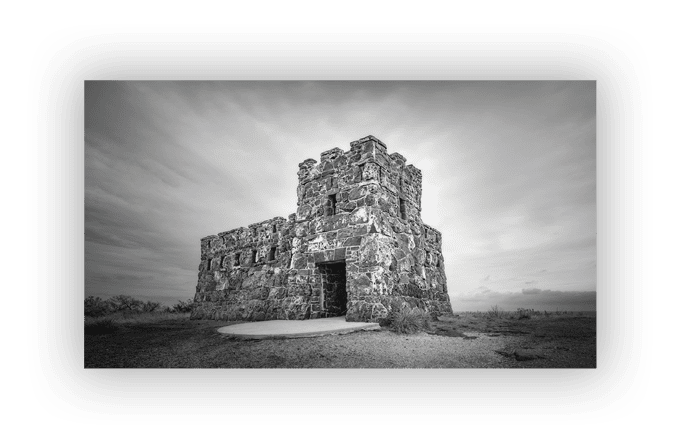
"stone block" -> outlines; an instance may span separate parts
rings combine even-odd
[[[346,253],[345,248],[337,248],[334,250],[334,254],[333,259],[335,261],[345,260],[345,257]]]
[[[348,238],[344,241],[343,245],[347,247],[350,246],[358,246],[361,244],[362,238],[361,236],[354,236]]]
[[[344,201],[339,204],[340,209],[343,211],[347,212],[351,212],[356,209],[357,205],[358,204],[354,201]]]
[[[369,220],[369,212],[365,207],[361,207],[354,210],[350,215],[350,223],[354,225],[359,224],[367,223]]]

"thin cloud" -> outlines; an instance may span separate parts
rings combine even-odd
[[[522,289],[522,294],[527,295],[536,295],[542,292],[542,290],[537,288],[533,288],[529,289]]]

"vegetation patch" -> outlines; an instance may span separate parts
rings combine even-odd
[[[390,311],[383,324],[389,328],[393,332],[404,334],[411,334],[424,331],[429,331],[432,329],[430,315],[427,311],[417,308],[401,307]]]
[[[143,301],[127,295],[117,295],[107,299],[103,299],[99,297],[89,296],[84,300],[84,316],[94,318],[123,313],[132,314],[157,312],[168,313],[187,313],[192,311],[192,303],[189,301],[180,301],[176,304],[172,306],[162,306],[161,303],[150,301]]]
[[[109,334],[115,332],[118,328],[113,319],[114,318],[97,318],[89,321],[87,319],[85,322],[85,334],[92,335],[98,335]]]

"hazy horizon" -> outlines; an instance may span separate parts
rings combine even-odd
[[[203,237],[279,216],[286,217],[296,211],[297,164],[335,146],[348,151],[350,142],[370,134],[382,140],[390,151],[403,154],[423,175],[422,219],[443,233],[443,256],[453,310],[485,310],[495,304],[506,310],[527,306],[539,310],[596,310],[596,83],[592,81],[460,82],[145,82],[87,81],[85,87],[85,294],[105,297],[122,294],[169,304],[194,297]]]

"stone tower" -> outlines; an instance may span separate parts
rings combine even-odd
[[[388,154],[385,144],[372,135],[351,143],[349,152],[335,148],[322,153],[319,162],[309,158],[298,165],[297,211],[286,219],[279,217],[201,239],[201,261],[192,317],[233,320],[300,319],[346,315],[347,321],[377,321],[387,316],[389,310],[404,306],[424,308],[434,315],[451,311],[441,249],[442,237],[440,232],[421,222],[422,174],[414,165],[405,165],[406,159],[398,153]]]

